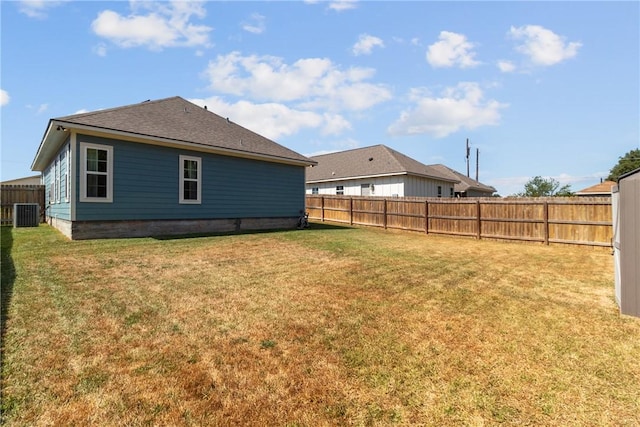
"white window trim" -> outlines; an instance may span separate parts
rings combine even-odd
[[[65,181],[65,199],[64,197],[65,202],[69,202],[70,186],[69,180],[71,175],[70,171],[71,163],[70,159],[71,155],[71,148],[69,143],[65,149],[66,153],[65,158],[66,162]]]
[[[80,142],[80,202],[112,203],[113,199],[113,147],[111,146]],[[95,149],[107,151],[107,170],[106,174],[107,178],[107,197],[86,197],[86,183],[88,171],[86,169],[86,157],[87,149]]]
[[[54,161],[54,174],[53,172],[54,178],[53,176],[54,182],[54,197],[53,203],[57,204],[58,203],[60,202],[60,167],[59,156],[56,156],[55,160]]]
[[[179,155],[179,204],[201,204],[202,176],[202,159],[199,157],[188,156],[184,155]],[[184,184],[185,180],[184,175],[184,160],[195,161],[197,164],[197,176],[196,180],[197,184],[197,200],[184,200]]]

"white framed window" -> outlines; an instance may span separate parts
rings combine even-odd
[[[49,180],[48,203],[49,205],[54,204],[55,184],[54,174],[55,172],[55,163],[54,163],[49,167],[47,175],[49,176]]]
[[[341,186],[336,186],[336,195],[344,195],[344,186],[340,185]]]
[[[54,162],[54,170],[53,168],[54,176],[54,197],[53,202],[55,203],[59,203],[60,201],[60,166],[59,157],[56,157],[56,158]]]
[[[179,162],[180,185],[179,190],[179,203],[184,204],[201,204],[201,186],[202,175],[201,158],[183,155],[179,155]]]
[[[437,197],[440,198],[442,197],[442,186],[437,186]]]
[[[70,162],[71,154],[71,145],[69,144],[66,149],[65,154],[66,168],[64,178],[64,198],[65,202],[69,202],[70,189],[70,185],[69,176],[71,176],[71,160]]]
[[[98,202],[111,203],[113,198],[113,147],[109,146],[80,142],[80,161],[81,165],[80,184],[80,202]]]
[[[311,194],[315,195],[319,194],[319,187],[312,187],[312,189]]]

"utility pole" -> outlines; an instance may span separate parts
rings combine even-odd
[[[467,177],[471,176],[470,175],[469,165],[470,151],[469,140],[467,137],[466,142],[466,159],[467,173]]]
[[[479,148],[477,148],[476,151],[476,176],[475,180],[478,181],[479,181]]]

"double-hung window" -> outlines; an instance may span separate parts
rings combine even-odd
[[[85,143],[81,143],[81,159],[80,202],[112,202],[113,196],[113,147],[95,144]]]
[[[202,165],[201,158],[189,156],[181,155],[179,157],[180,188],[179,199],[179,203],[184,204],[201,204],[201,195]]]

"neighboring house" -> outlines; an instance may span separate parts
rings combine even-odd
[[[612,190],[616,183],[612,181],[604,181],[597,184],[575,192],[575,196],[590,197],[611,197]]]
[[[41,175],[35,175],[33,176],[32,176],[8,180],[0,182],[1,185],[41,185]]]
[[[32,170],[43,172],[43,182],[46,187],[46,215],[48,222],[72,239],[122,237],[199,233],[239,230],[295,227],[305,204],[304,190],[305,168],[315,162],[264,137],[179,97],[173,97],[131,105],[58,118],[50,120],[32,165]]]
[[[454,186],[459,180],[436,169],[421,163],[384,145],[376,145],[367,147],[311,157],[318,164],[306,170],[306,194],[314,194],[397,197],[454,197]]]
[[[492,197],[496,190],[494,187],[486,185],[442,164],[430,165],[444,174],[447,174],[460,181],[454,185],[454,193],[455,197]]]

